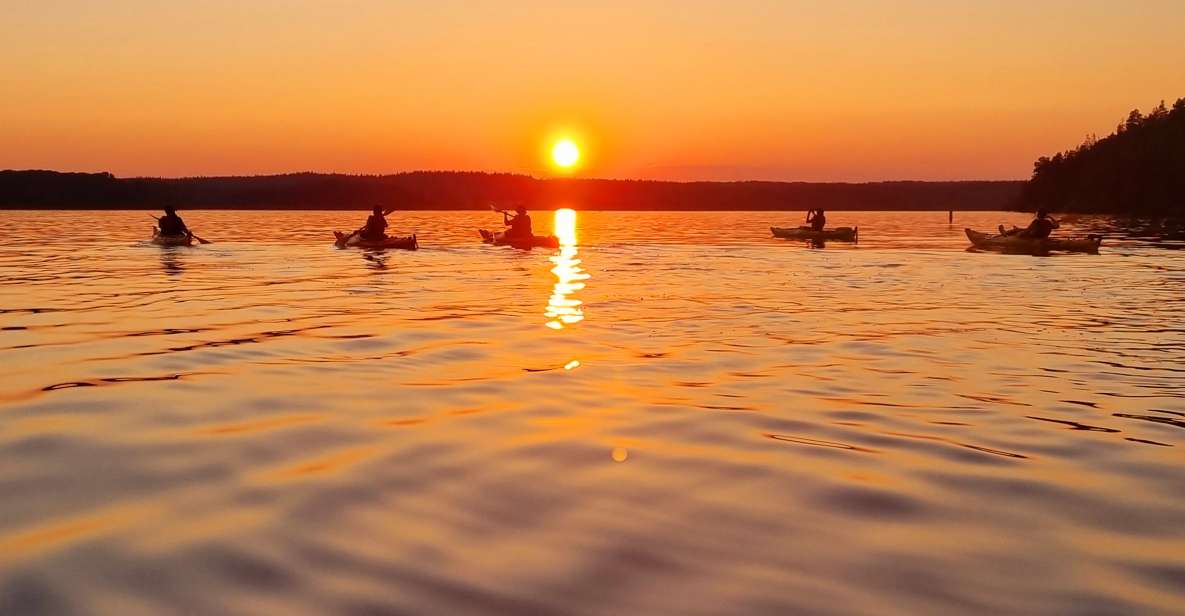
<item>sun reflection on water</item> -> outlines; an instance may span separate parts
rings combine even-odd
[[[553,225],[554,233],[560,242],[559,252],[550,258],[554,265],[551,271],[557,278],[545,314],[549,319],[545,326],[558,330],[583,320],[582,301],[572,296],[585,287],[585,282],[590,276],[581,267],[581,261],[578,257],[576,226],[577,213],[570,209],[560,209],[555,212]]]

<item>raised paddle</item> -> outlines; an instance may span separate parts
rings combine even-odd
[[[504,214],[504,215],[513,213],[511,211],[498,209],[493,203],[489,204],[490,209],[498,213]],[[522,205],[521,201],[519,204]]]

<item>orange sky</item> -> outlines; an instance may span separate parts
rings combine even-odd
[[[682,179],[878,180],[1027,178],[1035,157],[1074,145],[1088,132],[1107,133],[1131,110],[1185,95],[1185,1],[855,1],[827,3],[780,0],[570,2],[223,0],[197,2],[42,0],[6,4],[0,26],[0,168],[44,168],[167,176],[319,171],[385,173],[416,169],[464,169],[552,174],[544,159],[552,135],[570,135],[583,145],[582,176]]]

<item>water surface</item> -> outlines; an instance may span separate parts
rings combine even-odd
[[[364,216],[342,212],[256,213],[182,212],[211,246],[164,249],[145,243],[152,223],[142,212],[0,213],[0,614],[327,613],[555,614],[928,613],[1120,614],[1185,612],[1185,298],[1185,253],[1087,217],[1071,228],[1110,232],[1101,254],[1038,257],[969,253],[962,229],[1025,221],[1009,213],[909,213],[830,213],[830,224],[861,226],[861,243],[814,248],[769,237],[768,226],[798,225],[801,213],[580,213],[571,246],[525,252],[481,246],[475,229],[500,222],[493,213],[395,213],[391,227],[419,233],[422,251],[374,253],[332,248],[330,230],[356,227]]]

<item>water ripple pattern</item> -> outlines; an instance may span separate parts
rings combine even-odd
[[[561,249],[524,251],[480,245],[476,230],[500,222],[491,212],[396,212],[392,230],[419,233],[421,251],[335,250],[330,230],[357,228],[364,212],[182,212],[210,245],[163,249],[146,242],[151,224],[142,212],[0,212],[0,614],[918,614],[1118,614],[1185,613],[1185,252],[1103,219],[1082,218],[1070,228],[1108,233],[1101,254],[1034,257],[966,252],[962,228],[1024,223],[1023,215],[1003,213],[907,214],[833,212],[833,225],[860,225],[860,244],[816,247],[770,237],[768,227],[798,225],[801,213],[585,213],[560,224]]]

